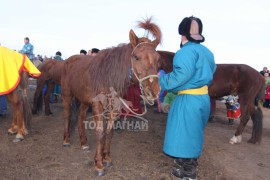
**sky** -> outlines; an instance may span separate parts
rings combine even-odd
[[[239,64],[245,64],[249,65],[257,70],[261,70],[265,66],[270,67],[270,59],[268,53],[270,50],[270,0],[264,0],[159,0],[92,0],[4,0],[0,0],[0,44],[18,51],[23,48],[25,36],[30,38],[30,43],[34,45],[34,54],[45,55],[49,57],[54,56],[57,51],[61,51],[64,59],[76,54],[83,48],[87,51],[92,48],[104,49],[109,47],[116,46],[121,43],[129,43],[129,32],[132,28],[140,38],[145,33],[136,27],[136,22],[144,18],[152,16],[155,23],[160,27],[163,34],[162,43],[157,49],[175,52],[180,49],[180,36],[178,33],[178,26],[182,19],[192,15],[201,19],[203,23],[203,34],[205,38],[203,45],[207,46],[214,54],[216,63]]]

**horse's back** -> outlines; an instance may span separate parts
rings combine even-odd
[[[257,71],[253,68],[247,65],[243,64],[217,64],[217,68],[215,73],[214,76],[213,82],[210,88],[210,92],[212,93],[212,90],[218,89],[218,88],[223,86],[229,88],[230,92],[228,93],[246,94],[250,95],[251,99],[258,94],[263,87],[265,83],[264,79],[258,71]],[[246,93],[248,91],[251,93]]]

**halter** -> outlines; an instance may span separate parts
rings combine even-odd
[[[145,102],[147,102],[150,106],[154,105],[154,102],[150,102],[145,96],[144,89],[142,83],[145,80],[149,79],[152,84],[153,79],[152,81],[150,78],[158,77],[158,75],[149,75],[142,78],[139,78],[135,71],[134,70],[133,66],[133,62],[131,59],[131,66],[132,64],[131,70],[135,76],[139,83],[141,93],[140,97],[143,99],[144,103],[145,111],[141,114],[136,113],[130,108],[129,107],[124,101],[122,98],[119,98],[122,103],[123,103],[126,108],[134,114],[140,116],[145,115],[147,111]],[[137,47],[143,44],[147,44],[145,43],[152,44],[148,42],[142,42],[138,44],[137,44],[133,50],[131,54],[132,56]]]

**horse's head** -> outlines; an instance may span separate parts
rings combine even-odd
[[[159,27],[155,24],[151,23],[151,18],[143,22],[139,22],[139,27],[143,28],[147,31],[151,32],[156,39],[152,41],[146,37],[138,38],[132,29],[130,31],[129,36],[130,42],[133,48],[131,55],[131,60],[133,75],[132,77],[134,81],[139,81],[140,85],[143,90],[145,97],[149,100],[153,100],[158,98],[160,91],[160,87],[158,83],[157,72],[158,74],[158,67],[160,56],[158,52],[157,54],[156,48],[160,42],[161,38],[161,32]]]

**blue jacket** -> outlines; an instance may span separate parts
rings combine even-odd
[[[199,95],[185,94],[177,95],[172,104],[168,116],[163,149],[165,153],[171,156],[185,158],[197,158],[201,155],[203,147],[204,129],[208,120],[210,112],[210,99],[208,94]],[[159,83],[162,89],[170,90],[175,93],[181,90],[200,88],[200,87],[211,84],[216,67],[216,66],[212,52],[203,45],[191,42],[187,42],[175,55],[173,61],[173,72],[159,76]]]
[[[28,43],[26,44],[25,44],[20,52],[20,53],[25,54],[26,54],[29,59],[32,60],[33,60],[34,56],[33,52],[34,46],[32,44]]]

